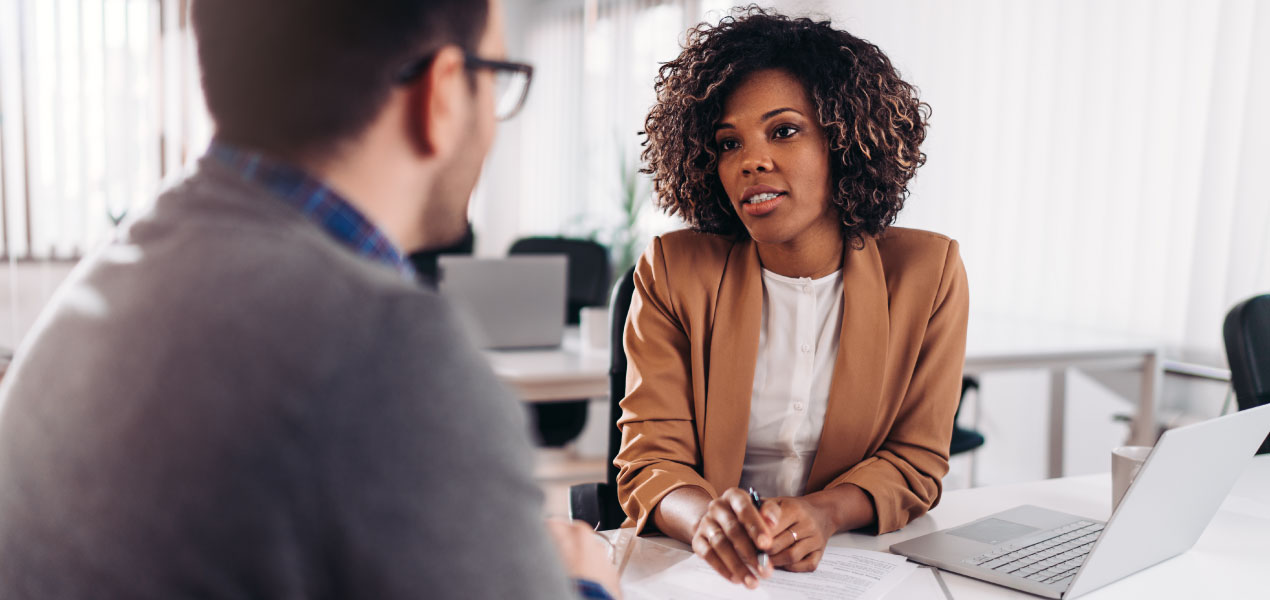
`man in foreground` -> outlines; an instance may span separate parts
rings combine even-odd
[[[451,243],[465,232],[467,202],[494,134],[498,79],[526,69],[506,62],[499,1],[195,0],[193,14],[208,106],[218,134],[195,174],[167,194],[120,239],[80,265],[37,323],[0,390],[0,598],[563,598],[574,592],[544,528],[523,415],[458,329],[451,307],[415,282],[405,254]],[[616,590],[616,575],[583,529],[557,526],[564,566],[594,598]]]

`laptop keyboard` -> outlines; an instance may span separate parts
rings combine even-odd
[[[1067,584],[1085,559],[1103,528],[1104,524],[1085,521],[1078,521],[1031,537],[1022,544],[1002,544],[981,555],[968,559],[964,562],[1003,573],[1022,577],[1029,580],[1047,584]],[[1044,539],[1035,541],[1037,536]]]

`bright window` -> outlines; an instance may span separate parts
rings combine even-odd
[[[163,183],[182,173],[203,150],[210,136],[210,123],[203,106],[188,15],[189,0],[6,0],[0,4],[0,212],[3,216],[1,255],[21,259],[74,259],[109,237],[117,222],[152,203]]]

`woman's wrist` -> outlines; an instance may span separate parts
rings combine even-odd
[[[819,513],[826,524],[830,534],[849,531],[870,525],[875,521],[875,509],[867,493],[854,484],[845,484],[806,495],[804,499]]]
[[[698,523],[704,515],[707,507],[712,499],[708,492],[694,485],[686,485],[670,492],[657,504],[653,511],[652,520],[655,526],[664,534],[681,542],[690,543]]]

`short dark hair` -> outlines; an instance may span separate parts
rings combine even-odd
[[[473,52],[485,31],[489,10],[489,0],[194,0],[192,11],[206,101],[220,138],[281,156],[320,155],[330,152],[337,144],[362,132],[382,109],[403,65],[451,44]]]
[[[752,73],[767,69],[785,70],[801,82],[815,107],[829,143],[829,157],[832,185],[830,203],[836,208],[845,238],[858,248],[865,236],[877,235],[894,222],[908,194],[907,184],[926,158],[919,148],[925,137],[930,108],[918,99],[916,89],[902,79],[880,48],[822,21],[781,16],[752,5],[712,26],[704,23],[690,30],[681,55],[661,67],[655,82],[657,101],[645,120],[644,172],[652,175],[659,207],[680,217],[698,231],[741,236],[747,235],[720,182],[714,132],[727,98]]]

